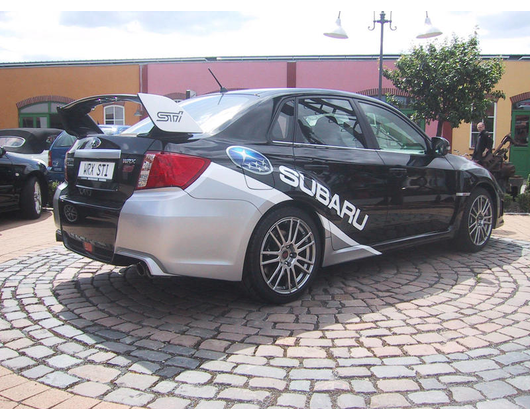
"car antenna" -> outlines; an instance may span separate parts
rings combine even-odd
[[[210,68],[208,68],[209,71],[219,86],[220,88],[220,93],[224,93],[228,91],[227,89],[223,87]]]

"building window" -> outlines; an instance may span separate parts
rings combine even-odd
[[[104,124],[109,125],[125,125],[125,110],[124,106],[116,105],[112,105],[104,108]]]
[[[57,112],[57,107],[64,106],[64,103],[48,102],[42,102],[40,103],[36,103],[23,107],[19,109],[19,127],[24,128],[55,128],[62,129],[63,127],[59,116]]]
[[[484,122],[486,129],[491,136],[493,140],[493,145],[495,145],[495,132],[496,110],[496,103],[493,103],[486,112],[485,118],[481,121],[472,122],[471,126],[470,145],[470,149],[474,149],[478,139],[480,133],[477,128],[477,124],[480,122]]]
[[[520,101],[513,104],[513,110],[520,110],[529,111],[530,109],[530,99],[527,99]]]

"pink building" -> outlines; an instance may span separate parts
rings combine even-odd
[[[184,93],[188,89],[194,90],[198,95],[218,90],[218,86],[208,70],[210,68],[226,89],[296,87],[323,88],[345,90],[353,92],[361,92],[378,88],[378,61],[371,59],[345,60],[341,57],[335,60],[325,59],[302,60],[274,59],[268,61],[262,58],[256,61],[246,58],[236,61],[229,59],[218,61],[188,62],[179,62],[146,64],[142,66],[142,72],[143,90],[152,93],[165,95],[176,92]],[[392,84],[387,80],[383,78],[383,87],[391,90]],[[384,62],[385,67],[392,68],[394,60]]]
[[[357,57],[344,57],[339,57],[273,57],[269,58],[259,57],[254,60],[250,57],[234,58],[213,58],[202,61],[186,60],[161,63],[148,63],[140,65],[140,88],[142,92],[165,95],[175,99],[182,99],[186,97],[186,91],[193,91],[198,95],[218,91],[219,87],[209,70],[213,72],[222,85],[229,90],[259,88],[275,88],[288,87],[337,89],[377,97],[379,78],[379,63],[377,58],[369,56]],[[383,77],[383,95],[387,93],[399,94],[390,82]],[[384,67],[392,69],[397,56],[384,60]],[[435,135],[435,128],[427,127],[427,134]],[[443,133],[450,139],[450,133]]]

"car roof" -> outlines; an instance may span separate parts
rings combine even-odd
[[[0,136],[18,136],[26,139],[33,138],[46,138],[52,135],[57,135],[61,133],[62,129],[48,128],[11,128],[7,129],[0,129]]]
[[[62,131],[61,129],[47,128],[14,128],[10,129],[0,129],[0,137],[21,137],[27,141],[20,147],[14,148],[7,146],[3,146],[6,150],[14,152],[27,153],[40,153],[47,148],[48,145],[47,141],[50,136],[58,136]]]
[[[202,95],[200,96],[221,95],[238,95],[242,94],[259,96],[262,97],[271,96],[296,95],[314,94],[319,95],[335,95],[374,100],[375,99],[362,95],[350,92],[340,90],[317,88],[263,88],[261,89],[249,89],[233,90],[222,93],[221,92],[211,93],[208,95]]]

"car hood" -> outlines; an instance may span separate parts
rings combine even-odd
[[[202,130],[189,114],[179,105],[174,101],[169,98],[158,95],[140,93],[137,95],[123,94],[115,95],[102,95],[89,97],[72,102],[63,107],[58,108],[58,112],[61,118],[65,131],[72,135],[82,138],[91,135],[103,134],[102,130],[94,120],[88,115],[95,107],[120,102],[134,102],[142,105],[150,118],[158,129],[165,132],[178,133],[201,133]]]

